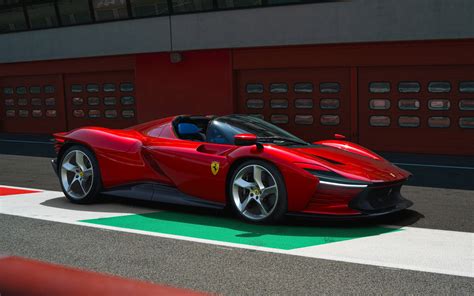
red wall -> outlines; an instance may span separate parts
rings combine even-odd
[[[3,76],[9,77],[14,76],[33,76],[51,74],[85,73],[92,72],[120,71],[127,70],[133,70],[135,65],[135,55],[127,55],[125,56],[97,57],[91,58],[66,59],[62,60],[40,61],[5,64],[0,64],[0,77]]]
[[[382,66],[425,65],[474,65],[474,39],[462,40],[417,41],[347,44],[313,45],[277,47],[249,48],[233,49],[233,64],[234,70],[249,69],[294,68],[328,67],[338,66],[349,67]]]
[[[170,53],[141,54],[136,56],[136,68],[135,77],[138,102],[138,121],[142,122],[171,115],[182,114],[225,114],[233,112],[232,66],[230,50],[214,50],[210,51],[195,51],[182,53],[182,61],[178,63],[170,63]]]

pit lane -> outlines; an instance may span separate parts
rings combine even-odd
[[[282,294],[297,293],[306,294],[312,290],[324,293],[389,293],[395,291],[402,293],[443,293],[468,294],[473,291],[472,278],[417,271],[384,266],[360,264],[285,254],[284,253],[259,251],[251,248],[239,248],[231,245],[205,243],[162,236],[151,236],[136,232],[116,231],[111,229],[91,227],[1,214],[0,252],[12,254],[104,272],[204,291],[232,294]],[[403,193],[415,202],[415,206],[399,215],[379,218],[374,221],[358,223],[349,227],[345,225],[304,220],[289,221],[289,227],[333,228],[342,231],[387,225],[420,229],[474,233],[472,212],[474,199],[472,191],[463,189],[452,189],[417,186],[406,186]],[[0,158],[0,184],[59,191],[59,186],[53,172],[49,168],[49,157],[32,157],[2,154]],[[179,216],[158,218],[169,221],[200,214],[215,223],[221,219],[228,221],[228,214],[192,209],[178,209],[168,206],[125,200],[114,200],[98,205],[100,209],[91,210],[98,212],[114,212],[117,207],[140,209],[152,212],[177,212]],[[47,206],[59,211],[70,210],[71,205],[60,198],[49,200]],[[262,233],[259,229],[246,230],[247,236]],[[456,171],[468,181],[473,180],[468,173]],[[431,252],[429,248],[419,250],[420,254],[424,252]],[[121,214],[134,214],[122,209]],[[379,237],[379,233],[367,235],[371,237]],[[231,226],[224,224],[220,227],[224,229]],[[323,245],[331,248],[331,242]],[[386,244],[394,242],[389,239]]]

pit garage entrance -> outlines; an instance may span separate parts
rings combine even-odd
[[[133,125],[137,122],[136,117],[135,82],[133,71],[111,71],[109,72],[99,72],[68,74],[47,75],[0,77],[1,102],[0,107],[0,131],[5,132],[30,133],[37,133],[48,134],[56,132],[69,130],[83,126],[102,126],[112,128],[123,128]]]
[[[375,67],[359,68],[359,140],[361,144],[376,150],[422,153],[461,154],[474,154],[474,66],[412,66],[410,67]]]
[[[65,86],[66,102],[68,118],[68,129],[71,129],[87,125],[93,125],[102,126],[110,128],[124,128],[136,124],[136,109],[134,79],[133,71],[114,71],[112,72],[100,72],[71,74],[65,75]]]
[[[0,125],[0,130],[6,132],[49,133],[66,129],[66,119],[64,101],[64,93],[61,75],[43,75],[39,76],[22,76],[0,77],[0,85],[2,101],[0,105],[1,117]]]
[[[319,140],[333,137],[334,133],[340,133],[350,136],[351,132],[350,68],[318,68],[316,69],[283,69],[261,70],[243,70],[238,72],[238,98],[237,111],[241,113],[252,114],[273,123],[294,134],[309,141]]]
[[[237,73],[238,88],[237,109],[239,113],[253,114],[277,125],[309,141],[331,138],[337,133],[345,135],[348,139],[375,150],[420,153],[472,155],[474,150],[474,66],[374,66],[375,67],[289,69],[242,70]]]

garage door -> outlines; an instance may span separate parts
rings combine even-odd
[[[68,128],[71,129],[83,126],[94,125],[115,128],[123,128],[136,124],[136,105],[134,75],[132,71],[125,71],[123,72],[103,72],[85,73],[66,75],[65,80],[65,88],[67,112],[68,124]]]
[[[350,91],[350,70],[346,68],[319,68],[317,69],[283,69],[261,70],[243,70],[238,73],[238,104],[237,109],[239,113],[252,114],[275,124],[306,140],[311,141],[334,137],[334,133],[339,133],[351,136]]]
[[[41,76],[7,77],[0,78],[1,103],[0,106],[0,130],[4,132],[45,133],[50,133],[60,131],[64,131],[66,128],[63,85],[61,75],[45,75]]]
[[[359,138],[361,144],[376,150],[385,151],[474,155],[474,66],[434,66],[432,67],[385,67],[359,68]]]

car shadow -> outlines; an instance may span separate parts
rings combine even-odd
[[[190,224],[197,228],[204,227],[220,228],[226,230],[230,229],[239,232],[235,237],[246,238],[256,238],[270,235],[274,235],[286,237],[320,237],[331,241],[336,238],[356,238],[383,234],[399,230],[400,228],[414,224],[425,216],[414,210],[406,210],[380,217],[359,220],[355,219],[351,220],[341,221],[320,220],[319,218],[286,216],[280,223],[266,224],[260,224],[245,222],[241,220],[228,210],[213,210],[200,208],[184,207],[178,207],[170,205],[160,205],[160,209],[164,212],[138,214],[144,218],[158,223],[162,221]]]
[[[378,235],[397,231],[406,224],[413,223],[420,215],[412,212],[404,214],[404,222],[400,221],[389,226],[381,225],[376,220],[356,221],[320,221],[316,219],[302,219],[288,218],[279,223],[271,224],[258,224],[245,222],[227,213],[221,213],[217,215],[213,212],[208,212],[201,209],[200,211],[191,213],[182,210],[176,211],[164,211],[152,213],[138,214],[145,223],[158,223],[188,225],[195,229],[197,233],[211,228],[215,231],[219,232],[226,233],[230,230],[234,231],[232,236],[243,239],[278,237],[286,240],[307,238],[310,239],[319,238],[327,242]]]
[[[419,220],[424,218],[424,215],[416,211],[407,209],[401,211],[381,216],[357,218],[350,218],[342,220],[338,220],[334,219],[330,216],[324,219],[317,217],[311,217],[310,215],[302,217],[296,216],[287,216],[283,223],[287,223],[293,225],[324,227],[353,227],[351,228],[364,227],[381,226],[400,227],[409,226],[414,224]]]
[[[108,199],[104,199],[98,202],[91,204],[76,204],[69,201],[64,197],[53,198],[45,201],[40,204],[43,206],[55,208],[67,210],[80,211],[94,212],[115,213],[133,214],[140,213],[144,211],[150,211],[150,209],[145,208],[139,205],[131,203],[126,204],[124,203],[116,202],[116,200]]]
[[[425,216],[413,210],[406,210],[380,217],[359,220],[357,219],[341,221],[322,220],[318,218],[286,216],[280,223],[266,224],[260,224],[245,222],[236,217],[230,210],[226,209],[221,210],[166,204],[156,202],[114,197],[106,197],[97,203],[85,205],[71,203],[64,196],[46,201],[40,205],[56,208],[79,211],[88,211],[112,213],[136,214],[141,220],[152,224],[169,223],[184,224],[197,229],[207,229],[211,227],[220,231],[226,231],[231,230],[236,231],[235,236],[242,239],[249,239],[267,236],[321,238],[328,241],[340,238],[346,239],[378,235],[395,231],[404,226],[412,225]]]

